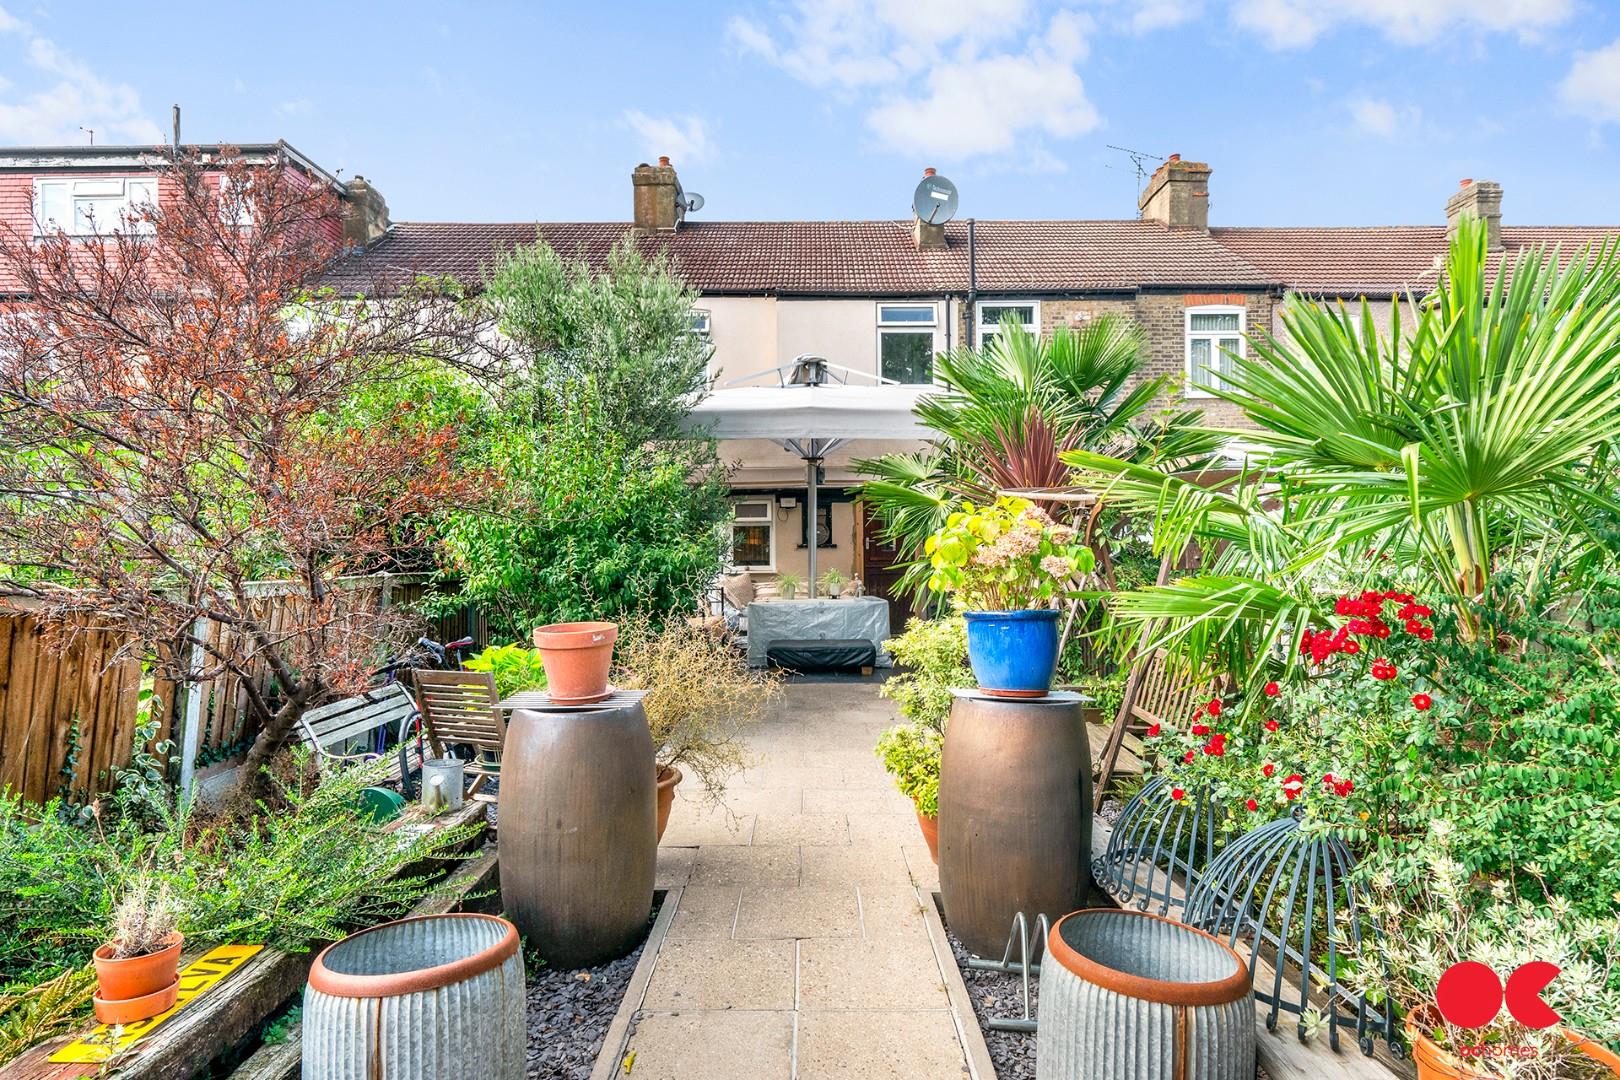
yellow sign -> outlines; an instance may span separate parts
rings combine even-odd
[[[57,1050],[48,1060],[53,1063],[102,1063],[121,1053],[164,1023],[189,1003],[215,986],[265,947],[261,945],[227,945],[213,948],[180,971],[176,1003],[166,1011],[150,1018],[119,1027],[99,1026],[87,1036]]]

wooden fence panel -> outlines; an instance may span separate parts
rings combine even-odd
[[[78,635],[65,652],[46,646],[42,621],[24,609],[0,610],[0,787],[39,803],[56,794],[65,781],[63,774],[75,718],[78,722],[79,757],[75,787],[85,794],[106,791],[111,772],[129,759],[136,724],[141,673],[138,661],[114,659],[122,641],[115,635],[99,631]]]

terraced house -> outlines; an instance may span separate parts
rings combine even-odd
[[[348,251],[328,280],[348,292],[380,293],[416,274],[451,275],[474,284],[501,249],[542,239],[560,251],[598,262],[629,235],[644,251],[664,251],[701,297],[693,325],[712,342],[715,385],[775,385],[802,356],[822,357],[835,377],[877,399],[910,402],[930,385],[936,352],[990,340],[1008,316],[1041,333],[1121,312],[1145,328],[1151,356],[1145,373],[1175,375],[1182,395],[1217,423],[1236,422],[1235,414],[1209,393],[1230,353],[1244,350],[1257,332],[1287,336],[1277,312],[1289,293],[1371,303],[1382,327],[1403,296],[1433,287],[1450,230],[1464,213],[1488,222],[1492,247],[1508,260],[1523,247],[1558,245],[1567,255],[1620,231],[1620,226],[1524,226],[1502,223],[1503,189],[1494,182],[1465,180],[1436,210],[1434,223],[1402,226],[1244,227],[1210,223],[1211,165],[1171,157],[1154,172],[1140,196],[1138,219],[1025,220],[960,218],[938,226],[907,218],[872,221],[725,221],[696,219],[676,168],[667,159],[632,170],[628,221],[479,223],[392,221],[381,193],[360,176],[341,182],[283,143],[243,147],[247,154],[287,153],[311,178],[333,184],[352,209],[342,226]],[[34,147],[0,151],[0,213],[15,225],[56,220],[88,235],[110,227],[121,207],[155,192],[150,147]],[[804,463],[774,439],[724,442],[721,456],[735,464],[737,564],[763,575],[806,570],[807,546]],[[826,457],[815,532],[818,566],[855,574],[881,594],[894,556],[879,543],[854,499],[853,461],[915,444],[898,436],[846,440]]]

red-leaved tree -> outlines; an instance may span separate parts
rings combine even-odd
[[[160,179],[158,205],[134,210],[112,234],[91,238],[0,228],[0,276],[11,295],[0,324],[0,591],[36,597],[59,642],[89,627],[123,631],[165,679],[239,677],[259,733],[245,760],[251,790],[306,708],[357,687],[402,630],[397,616],[345,593],[340,579],[380,568],[400,531],[419,515],[489,493],[489,479],[457,470],[451,433],[424,429],[405,415],[357,431],[340,421],[345,403],[428,359],[461,363],[487,354],[484,314],[438,288],[409,288],[375,303],[323,293],[315,285],[339,249],[343,205],[333,192],[285,160],[248,162],[229,151],[210,160],[185,149],[153,157]],[[283,580],[291,594],[274,620],[255,581]],[[254,676],[268,668],[274,692]]]

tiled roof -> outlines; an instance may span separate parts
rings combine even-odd
[[[644,251],[667,250],[690,285],[705,293],[767,293],[812,295],[923,295],[968,289],[967,223],[948,224],[945,249],[919,250],[909,221],[813,221],[809,222],[692,222],[675,232],[641,237],[636,241]],[[1167,229],[1155,222],[1125,221],[979,221],[975,228],[977,283],[980,291],[1052,293],[1134,289],[1144,286],[1271,286],[1275,281],[1202,233]],[[629,230],[625,223],[458,224],[454,223],[399,223],[367,249],[339,260],[327,282],[345,292],[379,292],[417,274],[449,275],[476,283],[499,251],[543,237],[554,249],[598,262]]]
[[[1152,221],[1100,220],[1096,221],[979,221],[975,228],[977,286],[981,292],[1042,294],[1166,288],[1279,288],[1338,296],[1388,295],[1431,288],[1447,243],[1445,226],[1214,228],[1207,234],[1166,228]],[[691,286],[706,294],[912,296],[965,292],[968,286],[967,223],[949,223],[945,249],[918,250],[907,221],[701,222],[636,240],[644,252],[667,251]],[[397,223],[367,250],[343,257],[328,276],[328,283],[348,293],[380,293],[417,274],[450,275],[476,285],[500,251],[543,238],[560,252],[599,263],[630,229],[626,223],[407,223]],[[1506,256],[1530,245],[1558,246],[1566,259],[1594,240],[1620,234],[1620,226],[1503,226]]]
[[[1409,290],[1420,294],[1435,286],[1438,262],[1448,250],[1445,226],[1395,226],[1383,227],[1212,228],[1210,237],[1288,288],[1306,293],[1343,296],[1400,294]],[[1557,248],[1565,261],[1590,243],[1620,235],[1620,226],[1502,226],[1503,257],[1511,257],[1525,247]]]

